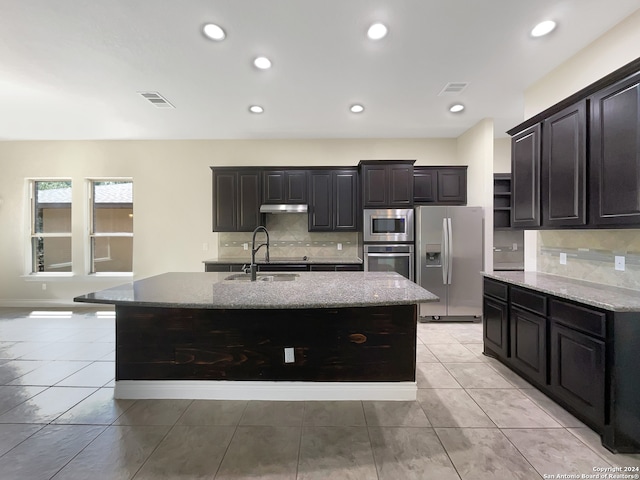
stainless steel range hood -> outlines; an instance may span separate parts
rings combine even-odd
[[[260,213],[270,213],[274,214],[287,213],[308,213],[308,205],[304,204],[263,204],[260,208]]]

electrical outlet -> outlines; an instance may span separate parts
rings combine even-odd
[[[517,251],[518,249],[518,245],[517,243],[513,243],[512,248],[513,251]]]
[[[614,265],[616,271],[625,271],[625,256],[615,256],[615,260]]]
[[[248,249],[248,243],[243,243],[243,250],[247,251]]]
[[[567,254],[563,252],[559,254],[559,260],[561,265],[566,265],[567,263]]]
[[[202,250],[204,251],[208,251],[208,243],[204,242],[202,245]]]
[[[42,289],[44,292],[47,288],[47,285],[48,284],[44,283],[42,285]]]
[[[338,251],[342,250],[342,243],[337,243],[337,250],[340,250]]]
[[[284,349],[284,362],[287,363],[294,363],[295,361],[294,348],[288,347]]]

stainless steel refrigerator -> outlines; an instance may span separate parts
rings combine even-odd
[[[482,207],[450,206],[420,206],[415,209],[415,237],[416,283],[440,297],[440,301],[420,304],[419,316],[435,320],[471,320],[482,315],[482,304],[483,236],[484,215]]]

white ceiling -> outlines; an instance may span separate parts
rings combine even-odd
[[[397,138],[456,137],[485,117],[495,118],[496,136],[523,120],[523,90],[639,8],[640,0],[137,0],[0,0],[0,139],[210,139],[237,138]],[[534,24],[545,19],[556,19],[559,27],[548,37],[533,39],[528,34]],[[220,25],[228,32],[225,42],[213,42],[202,36],[201,27],[210,21]],[[137,94],[141,91],[158,91],[177,108],[157,109]],[[389,25],[388,37],[376,42],[366,39],[366,29],[377,20]],[[455,96],[437,96],[447,82],[470,82],[466,90]],[[273,61],[273,69],[259,72],[251,63],[256,55],[266,55]],[[447,106],[461,100],[468,108],[460,115],[449,114]],[[354,115],[347,108],[354,102],[365,104],[365,113]],[[250,104],[261,104],[266,112],[258,116],[247,112]]]

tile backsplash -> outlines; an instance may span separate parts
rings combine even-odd
[[[361,256],[358,232],[308,232],[308,215],[305,213],[295,214],[266,214],[266,227],[269,231],[270,241],[270,257],[323,257],[352,258]],[[245,257],[249,258],[252,238],[252,232],[219,233],[218,259]],[[264,241],[264,233],[260,232],[256,237],[256,241]],[[257,254],[264,257],[264,248]],[[244,244],[248,244],[249,250],[245,250]],[[342,244],[342,250],[338,250],[338,244]]]
[[[640,290],[640,230],[631,229],[619,230],[602,229],[604,230],[572,230],[538,231],[537,271],[603,284],[627,288],[636,290]],[[614,269],[614,261],[616,256],[625,256],[625,271],[619,271]],[[561,254],[566,254],[566,264],[560,264]]]

